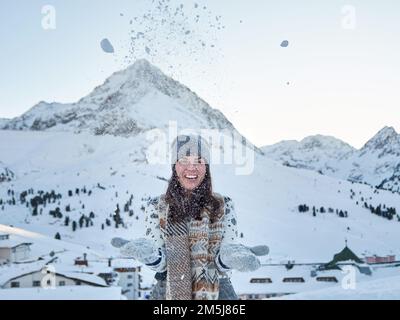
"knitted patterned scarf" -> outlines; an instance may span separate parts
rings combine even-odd
[[[222,213],[218,221],[210,223],[209,216],[206,208],[201,213],[201,220],[196,220],[192,218],[190,221],[172,222],[169,218],[165,219],[165,225],[167,265],[167,277],[166,300],[214,300],[218,299],[219,289],[219,274],[214,263],[214,259],[219,247],[222,237],[223,232]],[[167,207],[166,217],[168,214],[168,205]]]
[[[172,222],[167,219],[166,230],[166,236],[167,272],[167,277],[166,300],[192,300],[192,295],[191,265],[190,258],[190,250],[189,239],[188,224],[186,221],[178,222]]]

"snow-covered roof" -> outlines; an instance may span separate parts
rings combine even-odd
[[[29,274],[40,272],[45,266],[45,262],[41,261],[43,262],[31,263],[24,265],[18,265],[6,266],[0,267],[0,287],[4,285],[9,281],[23,276]],[[90,283],[100,286],[107,286],[106,282],[103,279],[96,275],[82,272],[66,271],[60,271],[56,269],[56,275],[60,275],[65,277]]]
[[[82,281],[87,282],[101,286],[107,286],[106,282],[103,279],[96,275],[92,274],[85,273],[81,272],[65,272],[59,273],[61,272],[57,272],[55,273],[69,278],[70,278]]]
[[[28,245],[26,246],[32,245],[32,243],[26,242],[21,242],[20,240],[14,239],[9,239],[7,240],[0,240],[0,248],[14,248],[23,245]]]
[[[111,266],[114,268],[136,268],[142,265],[133,259],[125,259],[119,258],[121,259],[113,259],[111,263]]]
[[[61,287],[57,287],[54,289],[32,288],[1,289],[0,290],[0,300],[126,300],[126,297],[121,294],[121,287],[108,287],[104,288],[102,287],[80,286],[65,286]]]
[[[343,276],[340,270],[318,271],[315,277],[311,277],[312,266],[303,265],[301,266],[295,266],[288,270],[283,266],[266,266],[262,267],[256,271],[248,273],[233,272],[231,280],[237,294],[272,294],[295,293],[329,287],[335,285],[335,282],[331,282],[317,281],[316,277],[335,277],[340,282]],[[254,278],[268,278],[272,281],[269,283],[253,283],[249,282]],[[305,282],[282,282],[286,278],[303,278]]]
[[[7,265],[0,266],[0,287],[2,286],[8,281],[13,278],[17,277],[22,274],[25,274],[30,273],[36,270],[40,270],[45,264],[44,260],[39,262],[37,262],[26,264],[13,264],[9,266]]]

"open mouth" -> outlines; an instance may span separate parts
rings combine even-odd
[[[187,179],[192,180],[196,180],[198,177],[198,175],[185,175],[184,177]]]

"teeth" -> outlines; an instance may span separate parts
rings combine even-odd
[[[191,176],[193,175],[188,175],[186,176],[185,177],[185,178],[190,179],[195,179],[198,177],[195,175]]]

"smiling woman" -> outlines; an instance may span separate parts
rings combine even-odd
[[[228,272],[232,269],[243,271],[253,271],[260,267],[260,263],[255,253],[248,248],[237,243],[238,234],[236,216],[232,200],[213,192],[210,169],[210,153],[208,144],[200,136],[192,135],[177,136],[172,145],[172,176],[165,194],[149,200],[145,208],[146,214],[146,238],[137,239],[127,243],[114,239],[113,244],[121,247],[122,254],[136,258],[157,272],[156,277],[157,283],[153,291],[152,299],[183,300],[227,300],[238,299],[230,281]]]
[[[175,167],[179,181],[186,190],[191,191],[198,187],[203,180],[206,174],[206,165],[204,160],[200,157],[196,156],[192,156],[188,157],[187,156],[178,160]]]

